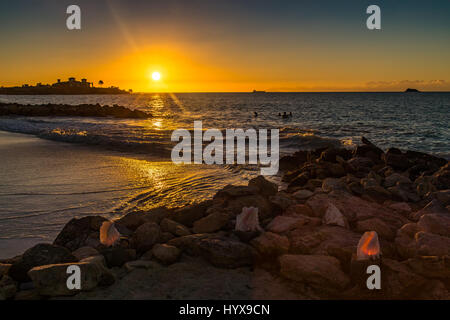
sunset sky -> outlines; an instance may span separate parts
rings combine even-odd
[[[71,76],[97,82],[103,80],[106,86],[114,85],[137,92],[217,92],[263,90],[272,91],[398,91],[410,87],[431,91],[450,91],[450,1],[269,1],[239,0],[213,1],[183,0],[147,1],[65,0],[55,1],[19,0],[0,2],[0,86],[5,86],[55,82],[57,78],[65,79]],[[72,4],[80,5],[82,12],[82,31],[69,31],[66,27],[66,7]],[[371,3],[381,6],[382,31],[371,31],[366,28],[366,9]],[[161,74],[161,80],[154,81],[151,74],[156,71]]]

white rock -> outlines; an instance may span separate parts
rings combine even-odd
[[[117,243],[120,239],[120,234],[115,227],[113,222],[109,221],[104,221],[100,229],[100,241],[103,245],[108,246],[112,246]]]
[[[377,232],[373,231],[368,231],[363,234],[360,240],[357,247],[357,260],[362,260],[375,259],[380,257],[381,251]]]
[[[243,207],[242,210],[241,214],[237,215],[236,219],[236,223],[235,230],[238,231],[248,232],[251,231],[261,231],[262,229],[259,224],[258,208],[252,207]]]
[[[334,204],[330,203],[329,203],[328,207],[324,215],[323,220],[322,219],[323,224],[331,225],[335,225],[343,227],[347,227],[347,223],[345,218],[340,211]]]

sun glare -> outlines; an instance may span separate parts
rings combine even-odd
[[[161,76],[159,72],[153,72],[152,77],[153,80],[155,81],[159,81],[161,78]]]

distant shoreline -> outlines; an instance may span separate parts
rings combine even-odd
[[[55,104],[28,105],[13,103],[0,103],[0,116],[31,116],[35,117],[44,116],[68,116],[91,117],[109,117],[122,118],[143,119],[152,118],[151,114],[138,110],[134,110],[121,106],[116,105],[110,106],[102,106],[99,104],[89,104],[75,105]]]

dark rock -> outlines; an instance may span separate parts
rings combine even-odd
[[[307,172],[303,172],[301,173],[293,179],[292,180],[289,184],[288,188],[290,188],[298,186],[304,186],[308,181],[311,177],[311,175]]]
[[[362,157],[355,157],[347,161],[348,165],[356,172],[368,173],[371,171],[371,167],[375,164],[374,163],[370,158]]]
[[[214,199],[221,198],[230,198],[246,196],[254,195],[258,194],[258,189],[252,186],[242,186],[226,185],[222,190],[218,191],[214,197]]]
[[[424,232],[419,232],[415,235],[416,241],[418,254],[424,256],[450,256],[450,238],[430,233]]]
[[[153,247],[152,252],[153,256],[163,263],[167,265],[175,263],[178,259],[181,253],[180,249],[177,248],[177,247],[165,244],[157,244]]]
[[[446,216],[447,215],[431,214],[422,215],[417,224],[420,231],[428,232],[431,233],[443,236],[450,237],[450,215]]]
[[[25,251],[21,259],[12,265],[9,271],[9,275],[15,280],[21,282],[29,282],[30,278],[28,277],[27,272],[34,267],[52,264],[75,262],[79,260],[74,256],[73,256],[69,250],[60,246],[49,244],[39,244]]]
[[[161,222],[160,226],[162,231],[165,232],[169,232],[174,235],[177,236],[183,236],[190,235],[191,233],[189,229],[183,225],[179,223],[169,219],[163,219]]]
[[[176,210],[168,215],[168,218],[182,224],[183,225],[188,227],[192,227],[194,222],[202,218],[206,215],[206,210],[211,206],[213,202],[209,200],[198,204],[190,205],[180,209]]]
[[[232,240],[228,238],[206,238],[198,241],[197,244],[200,255],[216,267],[231,268],[236,268],[251,265],[253,264],[255,253],[252,247],[239,241]]]
[[[266,197],[272,196],[276,194],[278,191],[278,185],[269,181],[264,178],[264,176],[259,176],[255,178],[254,178],[249,181],[248,186],[251,187],[256,188],[260,194]]]
[[[344,289],[349,284],[350,280],[346,274],[341,269],[339,260],[333,257],[322,255],[282,255],[280,259],[281,274],[285,277],[291,280],[308,283],[314,287],[328,291],[335,289]]]
[[[402,170],[403,171],[408,169],[411,165],[407,156],[404,154],[398,149],[394,148],[390,148],[383,156],[383,159],[386,165],[398,170]]]
[[[17,291],[17,284],[11,277],[7,276],[3,276],[0,280],[0,300],[13,298],[16,295]]]
[[[65,247],[71,251],[74,251],[81,247],[87,246],[88,245],[86,241],[88,240],[89,236],[92,232],[98,232],[102,224],[106,219],[102,217],[98,216],[90,216],[78,219],[75,218],[71,220],[64,226],[63,230],[59,233],[54,242],[55,245]]]
[[[394,229],[386,223],[380,219],[376,218],[372,218],[370,219],[363,220],[358,222],[357,221],[355,230],[359,232],[363,233],[367,231],[376,231],[378,235],[382,238],[389,240],[394,240],[396,233]]]
[[[82,275],[81,280],[81,290],[69,290],[66,283],[67,279],[67,268],[72,265],[72,264],[56,264],[37,267],[31,269],[28,273],[40,295],[53,297],[58,296],[66,296],[75,295],[81,291],[89,291],[94,289],[98,286],[109,285],[114,282],[114,277],[109,270],[100,264],[93,262],[81,262],[73,264],[79,267]]]
[[[446,207],[444,207],[437,199],[433,199],[435,200],[430,201],[425,207],[418,211],[411,214],[410,218],[415,221],[417,221],[425,214],[433,214],[448,215],[450,214]]]
[[[448,190],[442,190],[435,192],[434,192],[432,196],[436,198],[439,201],[445,206],[446,206],[450,205],[450,189],[446,189]]]
[[[282,157],[279,162],[279,166],[281,171],[287,171],[294,170],[300,166],[305,162],[308,161],[309,156],[307,151],[299,151],[291,155]]]
[[[215,211],[207,216],[202,218],[194,223],[193,228],[194,233],[210,233],[215,232],[223,228],[227,224],[230,219],[230,215],[224,211]]]
[[[364,189],[359,182],[351,182],[348,186],[348,187],[353,194],[360,196],[364,193]]]
[[[355,156],[360,157],[370,158],[374,163],[379,163],[384,152],[364,137],[362,137],[362,142],[365,144],[357,146],[354,153]]]
[[[275,233],[270,232],[266,232],[251,241],[251,245],[263,256],[267,257],[271,257],[281,255],[287,253],[289,250],[289,239],[285,236],[279,235]]]
[[[242,231],[234,230],[233,233],[239,240],[245,243],[247,243],[251,241],[253,239],[260,235],[261,232],[259,231]]]
[[[115,221],[117,226],[123,226],[130,230],[134,231],[140,226],[145,223],[149,222],[153,222],[158,224],[165,218],[169,215],[170,211],[165,207],[160,207],[145,211],[136,211],[129,213],[123,217]]]
[[[134,257],[132,253],[130,250],[119,247],[111,247],[113,248],[108,248],[101,251],[101,252],[105,258],[107,266],[110,268],[115,267],[121,267],[127,262],[135,260],[135,254]]]
[[[337,162],[337,157],[341,157],[342,159],[347,160],[351,158],[353,153],[349,150],[344,148],[329,148],[322,152],[320,156],[319,161],[333,162]]]
[[[443,167],[437,172],[433,175],[433,183],[436,187],[439,191],[440,190],[450,189],[450,168],[449,164],[448,164]]]
[[[159,225],[153,222],[147,222],[137,228],[132,238],[133,247],[139,252],[144,252],[149,250],[158,242],[160,238],[161,230]]]

